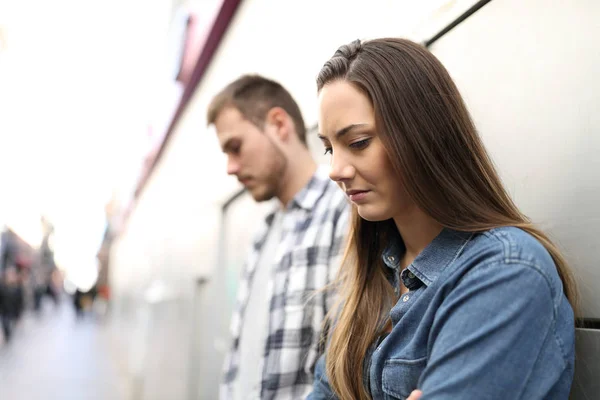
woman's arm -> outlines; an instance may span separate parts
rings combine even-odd
[[[330,387],[327,378],[326,373],[325,354],[319,358],[315,368],[315,378],[313,388],[313,392],[307,396],[307,400],[336,400],[337,398],[333,392]]]

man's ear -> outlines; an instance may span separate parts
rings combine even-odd
[[[291,119],[285,110],[280,107],[272,107],[268,112],[265,119],[265,124],[273,133],[276,136],[283,142],[289,141],[290,137],[293,133],[293,124]]]

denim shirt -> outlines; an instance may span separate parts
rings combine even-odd
[[[523,230],[508,227],[472,234],[444,229],[417,257],[406,269],[399,273],[399,263],[405,249],[400,237],[388,245],[383,255],[384,263],[393,270],[391,282],[398,289],[400,278],[410,291],[402,296],[390,312],[393,327],[389,335],[375,342],[364,361],[364,381],[374,399],[406,399],[414,388],[423,390],[421,400],[520,399],[567,399],[573,378],[574,358],[574,317],[572,309],[563,292],[562,284],[551,256],[537,240]],[[316,366],[314,389],[308,399],[335,399],[326,377],[325,360],[322,356]]]

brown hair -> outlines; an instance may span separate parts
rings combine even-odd
[[[534,236],[552,256],[563,284],[564,292],[577,314],[578,296],[572,271],[556,246],[516,206],[505,189],[486,151],[457,88],[443,65],[423,46],[404,39],[385,38],[363,42],[357,41],[339,48],[331,59],[325,63],[317,78],[318,91],[331,81],[346,80],[366,95],[373,105],[379,137],[386,149],[396,174],[402,179],[410,196],[421,209],[444,227],[467,232],[479,232],[498,227],[515,226]],[[348,245],[340,278],[341,291],[337,310],[333,311],[337,317],[327,354],[327,374],[333,390],[343,399],[370,399],[369,394],[362,384],[363,363],[367,349],[381,332],[381,321],[387,321],[390,308],[396,300],[383,271],[381,253],[394,221],[371,222],[361,219],[354,207]]]
[[[289,115],[293,122],[298,136],[301,142],[306,144],[306,127],[299,107],[291,95],[281,84],[258,75],[243,75],[228,85],[212,99],[207,112],[207,124],[213,124],[220,113],[227,107],[235,107],[248,120],[262,129],[267,114],[273,107],[280,107]]]

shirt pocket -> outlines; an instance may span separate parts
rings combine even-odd
[[[312,307],[318,306],[324,295],[323,289],[327,282],[329,268],[328,263],[328,249],[315,245],[311,246],[300,246],[295,248],[290,254],[289,263],[287,267],[286,276],[285,295],[286,305],[289,309]]]
[[[417,389],[417,385],[420,377],[427,363],[427,357],[423,357],[415,360],[397,359],[390,359],[385,362],[383,370],[382,383],[382,388],[385,400],[405,400],[413,390]]]

